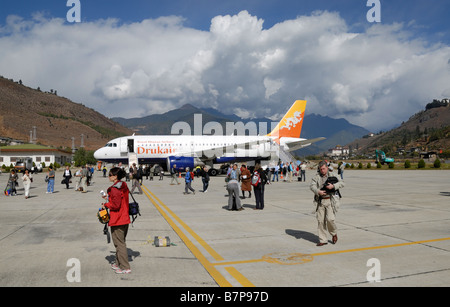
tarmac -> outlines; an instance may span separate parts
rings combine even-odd
[[[340,209],[337,215],[338,241],[318,247],[317,226],[309,183],[316,170],[307,170],[305,182],[274,182],[265,188],[265,210],[255,210],[255,195],[241,200],[245,211],[227,211],[228,199],[223,176],[212,177],[207,193],[202,192],[201,178],[195,178],[193,184],[196,194],[184,195],[184,179],[178,178],[181,184],[170,185],[171,178],[167,176],[162,180],[143,180],[143,194],[133,194],[141,209],[141,214],[128,230],[127,245],[132,274],[123,275],[114,273],[110,266],[115,256],[115,249],[103,233],[103,225],[97,220],[97,212],[102,202],[99,192],[110,187],[109,181],[97,170],[86,194],[75,191],[73,182],[68,190],[61,183],[62,171],[57,171],[54,194],[46,194],[45,173],[35,174],[29,198],[25,200],[22,182],[19,187],[17,196],[0,195],[0,263],[0,287],[180,287],[187,289],[202,287],[407,287],[450,287],[450,172],[445,170],[345,170],[344,175],[345,186],[341,191],[342,196]],[[170,246],[156,246],[154,240],[158,236],[170,238]],[[0,186],[5,187],[9,174],[0,174]]]

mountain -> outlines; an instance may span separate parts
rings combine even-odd
[[[189,104],[187,104],[178,109],[167,112],[163,114],[157,114],[144,117],[127,119],[123,118],[111,118],[120,124],[133,130],[138,134],[145,134],[156,135],[171,134],[171,130],[173,123],[180,122],[187,122],[191,128],[191,134],[194,134],[194,114],[202,114],[202,126],[209,122],[217,122],[221,124],[223,132],[226,133],[226,122],[242,122],[246,124],[252,120],[258,128],[260,123],[267,123],[267,131],[260,133],[266,133],[270,132],[272,120],[266,118],[250,119],[243,119],[235,115],[226,115],[217,110],[209,108],[205,109],[197,108]],[[301,137],[310,139],[317,137],[326,137],[327,139],[295,152],[296,155],[302,156],[321,153],[337,145],[343,145],[348,143],[369,133],[369,131],[361,127],[353,125],[344,119],[333,119],[329,117],[313,114],[307,114],[304,119]]]
[[[39,144],[57,147],[72,147],[72,137],[75,138],[75,146],[80,148],[82,133],[85,149],[90,150],[97,149],[105,144],[109,140],[115,137],[132,134],[131,130],[106,117],[98,112],[79,103],[73,102],[66,98],[57,96],[56,92],[44,92],[24,86],[21,81],[17,82],[0,77],[0,137],[16,139],[29,143],[30,133],[36,126],[36,140]]]
[[[359,155],[374,154],[375,149],[381,149],[390,155],[403,150],[407,153],[417,148],[420,151],[437,151],[450,149],[450,109],[449,98],[442,101],[434,101],[426,106],[425,110],[419,112],[411,116],[408,121],[404,122],[398,127],[388,131],[370,137],[366,136],[363,138],[355,140],[347,145],[356,150]]]

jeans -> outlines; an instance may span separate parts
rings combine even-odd
[[[54,179],[49,179],[48,182],[47,188],[47,192],[52,193],[54,192]]]

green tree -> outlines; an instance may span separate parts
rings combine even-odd
[[[434,162],[434,168],[440,168],[441,167],[441,163],[439,159],[437,158]]]
[[[94,151],[87,151],[83,148],[79,148],[74,155],[74,158],[75,166],[80,166],[88,164],[95,164],[97,161],[94,156]]]
[[[422,159],[420,159],[418,163],[418,168],[425,168],[425,161]]]
[[[410,168],[411,166],[411,164],[409,160],[406,160],[404,164],[404,168],[407,169],[405,168]]]

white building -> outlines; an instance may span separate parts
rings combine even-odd
[[[4,165],[6,166],[15,165],[16,161],[20,159],[28,158],[32,158],[33,162],[37,165],[44,162],[46,166],[51,164],[58,163],[63,166],[66,162],[71,163],[72,159],[72,153],[69,151],[38,145],[26,144],[22,145],[0,147],[0,166]]]
[[[350,151],[348,146],[341,146],[339,145],[334,148],[328,150],[328,156],[335,158],[348,158]]]

